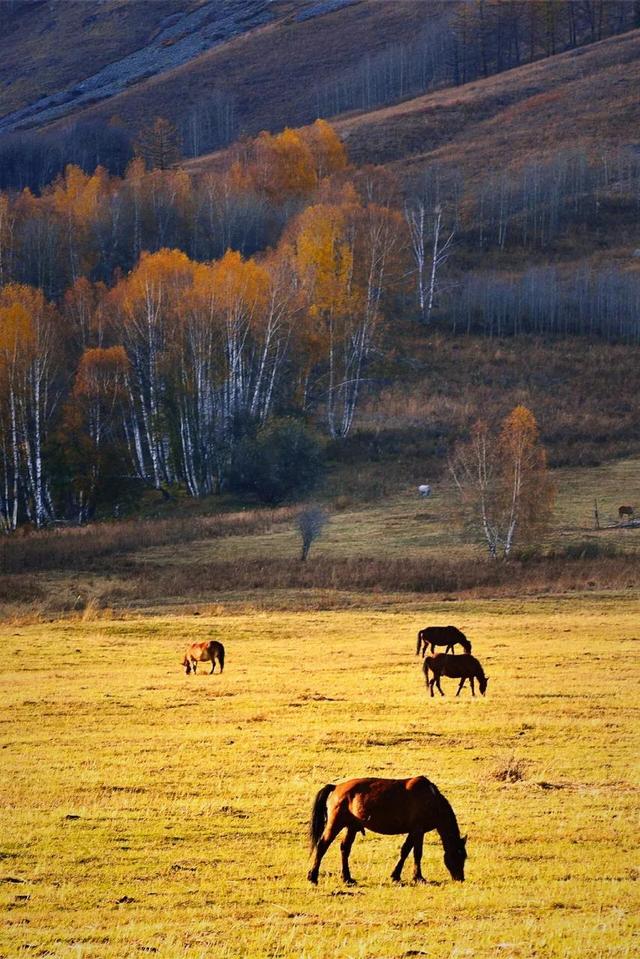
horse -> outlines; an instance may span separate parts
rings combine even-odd
[[[433,654],[436,646],[446,646],[445,652],[453,651],[456,644],[460,644],[466,653],[470,653],[472,648],[471,643],[461,631],[453,626],[430,626],[419,631],[417,637],[417,642],[416,655],[425,654],[429,645]]]
[[[632,506],[627,505],[623,505],[618,508],[619,521],[622,522],[623,517],[626,516],[631,520],[634,516],[634,510]]]
[[[463,688],[466,678],[470,680],[472,695],[475,696],[474,679],[478,680],[481,695],[485,695],[488,680],[479,661],[469,654],[457,655],[440,654],[426,657],[423,664],[423,669],[426,683],[432,698],[434,694],[433,689],[434,683],[441,694],[444,695],[440,682],[441,676],[461,679],[456,695],[457,696]],[[429,672],[433,672],[433,679],[429,680]]]
[[[355,884],[349,869],[349,855],[357,833],[364,834],[365,828],[386,835],[408,834],[400,850],[400,857],[391,875],[393,882],[400,882],[404,863],[412,848],[414,859],[414,882],[425,883],[421,868],[424,834],[437,829],[444,851],[444,863],[454,880],[463,882],[467,837],[461,837],[454,811],[448,801],[435,785],[422,775],[406,779],[358,778],[323,786],[316,795],[311,812],[310,837],[313,859],[307,880],[317,885],[321,861],[334,839],[346,827],[346,834],[341,841],[342,877],[347,886]]]
[[[214,674],[216,661],[220,666],[220,671],[222,674],[224,668],[225,654],[225,649],[222,643],[214,640],[195,643],[189,646],[182,661],[186,674],[189,675],[192,671],[196,675],[198,662],[211,662],[212,666],[210,674]]]

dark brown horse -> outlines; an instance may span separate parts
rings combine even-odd
[[[322,859],[333,841],[344,828],[346,833],[341,842],[342,874],[345,884],[354,884],[349,867],[349,855],[356,835],[368,829],[381,834],[394,835],[406,833],[407,837],[401,848],[400,857],[391,875],[392,881],[399,882],[405,860],[412,849],[414,857],[414,882],[425,882],[421,869],[424,833],[434,830],[438,831],[444,850],[444,862],[453,879],[464,882],[464,866],[466,858],[466,837],[461,837],[455,815],[449,803],[436,786],[423,776],[406,779],[359,778],[336,784],[327,784],[319,790],[312,809],[310,831],[313,860],[307,877],[311,883],[316,884]]]
[[[429,656],[425,658],[423,665],[426,683],[432,697],[434,696],[433,688],[435,684],[441,694],[444,695],[440,682],[441,675],[451,678],[457,678],[461,680],[456,694],[458,696],[467,678],[470,680],[472,695],[475,696],[474,679],[478,680],[480,692],[483,696],[486,691],[488,680],[479,661],[475,657],[468,654],[458,655],[450,655],[441,653],[434,656]],[[429,679],[429,672],[433,673],[433,679]]]
[[[416,655],[425,654],[429,645],[433,654],[436,646],[446,646],[445,652],[453,652],[455,644],[460,644],[466,653],[470,653],[472,648],[471,643],[459,629],[453,626],[431,626],[423,629],[418,632]]]
[[[626,516],[631,520],[634,516],[634,510],[632,506],[627,505],[623,505],[618,508],[619,521],[622,522],[623,517]]]
[[[187,649],[182,664],[185,668],[186,674],[197,673],[197,666],[198,662],[211,662],[212,666],[211,671],[211,675],[215,670],[216,661],[220,666],[220,671],[222,674],[224,668],[225,654],[225,650],[222,643],[214,640],[191,644]]]

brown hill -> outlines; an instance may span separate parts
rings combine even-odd
[[[450,9],[442,0],[396,0],[392,3],[364,0],[278,0],[270,5],[263,0],[227,0],[221,5],[213,0],[162,0],[157,4],[135,3],[124,5],[116,0],[52,5],[49,22],[43,10],[23,11],[12,21],[14,49],[0,75],[4,120],[0,129],[41,125],[71,118],[118,117],[135,130],[151,116],[161,115],[178,123],[190,106],[204,100],[214,92],[233,95],[242,132],[250,133],[306,122],[315,115],[317,88],[366,55],[375,55],[392,44],[407,43],[430,22]],[[193,36],[202,45],[184,62],[172,65],[170,56],[184,24],[191,23],[196,11],[210,9],[220,23],[231,6],[237,7],[234,23],[235,35],[217,41],[210,28],[205,37]],[[91,96],[78,96],[79,80],[94,73],[96,67],[106,69],[106,77],[91,78]],[[23,63],[31,55],[37,58],[40,76],[37,81]],[[133,71],[130,57],[139,47],[146,56],[143,65],[149,75],[140,74],[137,51]],[[36,97],[45,93],[59,95],[52,111],[48,102],[33,104]],[[172,23],[172,36],[158,44],[157,32],[165,29]],[[9,111],[28,106],[28,114],[7,118]],[[100,48],[102,35],[109,36],[107,48]],[[16,20],[24,20],[19,34]],[[147,19],[142,8],[152,8]]]
[[[353,161],[389,165],[406,174],[419,169],[427,160],[457,166],[470,178],[496,170],[518,166],[530,159],[580,146],[590,153],[627,144],[640,148],[640,29],[460,87],[439,91],[390,107],[340,120],[335,125]]]

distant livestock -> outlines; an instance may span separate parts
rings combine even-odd
[[[188,676],[192,672],[196,675],[198,662],[211,662],[212,666],[210,673],[212,674],[215,670],[216,661],[220,666],[220,671],[222,674],[224,668],[225,654],[225,650],[222,643],[214,640],[195,643],[189,646],[186,651],[182,663]]]
[[[427,484],[423,484],[418,486],[418,491],[420,495],[425,498],[431,496],[432,492],[431,486]]]
[[[478,680],[480,692],[483,696],[486,691],[488,680],[479,661],[474,657],[468,654],[458,655],[449,655],[440,653],[435,656],[429,656],[425,658],[423,665],[426,684],[432,698],[434,694],[434,683],[440,693],[444,695],[440,682],[441,676],[461,679],[456,695],[460,694],[466,680],[470,680],[472,695],[475,696],[474,679]],[[430,673],[434,675],[432,679],[428,678]]]
[[[425,654],[430,645],[431,653],[435,652],[435,646],[445,646],[445,652],[453,652],[455,645],[459,644],[466,653],[471,653],[472,646],[470,641],[468,640],[463,632],[454,626],[430,626],[418,631],[417,642],[416,655]]]
[[[624,516],[626,516],[631,520],[634,516],[634,510],[632,506],[627,505],[623,505],[618,508],[619,521],[621,522]]]

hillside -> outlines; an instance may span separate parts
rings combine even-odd
[[[640,147],[637,131],[640,120],[640,29],[463,86],[429,94],[398,105],[337,121],[335,126],[347,145],[351,159],[358,164],[366,162],[388,165],[406,174],[414,171],[428,161],[458,167],[471,177],[510,167],[565,149],[584,147],[590,153],[625,144]]]
[[[432,18],[442,15],[443,3],[437,0],[425,4],[404,0],[389,4],[366,0],[291,1],[228,0],[223,4],[190,0],[163,0],[159,3],[91,3],[20,5],[15,13],[4,12],[5,39],[0,41],[0,53],[8,52],[0,71],[3,111],[0,132],[46,124],[59,120],[117,117],[135,129],[148,119],[151,110],[178,123],[187,109],[215,93],[233,95],[242,133],[306,122],[314,116],[315,88],[360,57],[382,51],[390,42],[405,43]],[[38,63],[37,74],[25,65]]]
[[[460,86],[441,90],[384,108],[337,119],[332,123],[345,143],[351,161],[357,165],[369,163],[386,165],[403,176],[416,175],[428,162],[460,170],[470,180],[541,158],[582,147],[591,154],[626,145],[640,149],[636,131],[640,122],[640,29],[584,47]],[[218,154],[196,157],[186,166],[195,173],[219,166]]]

